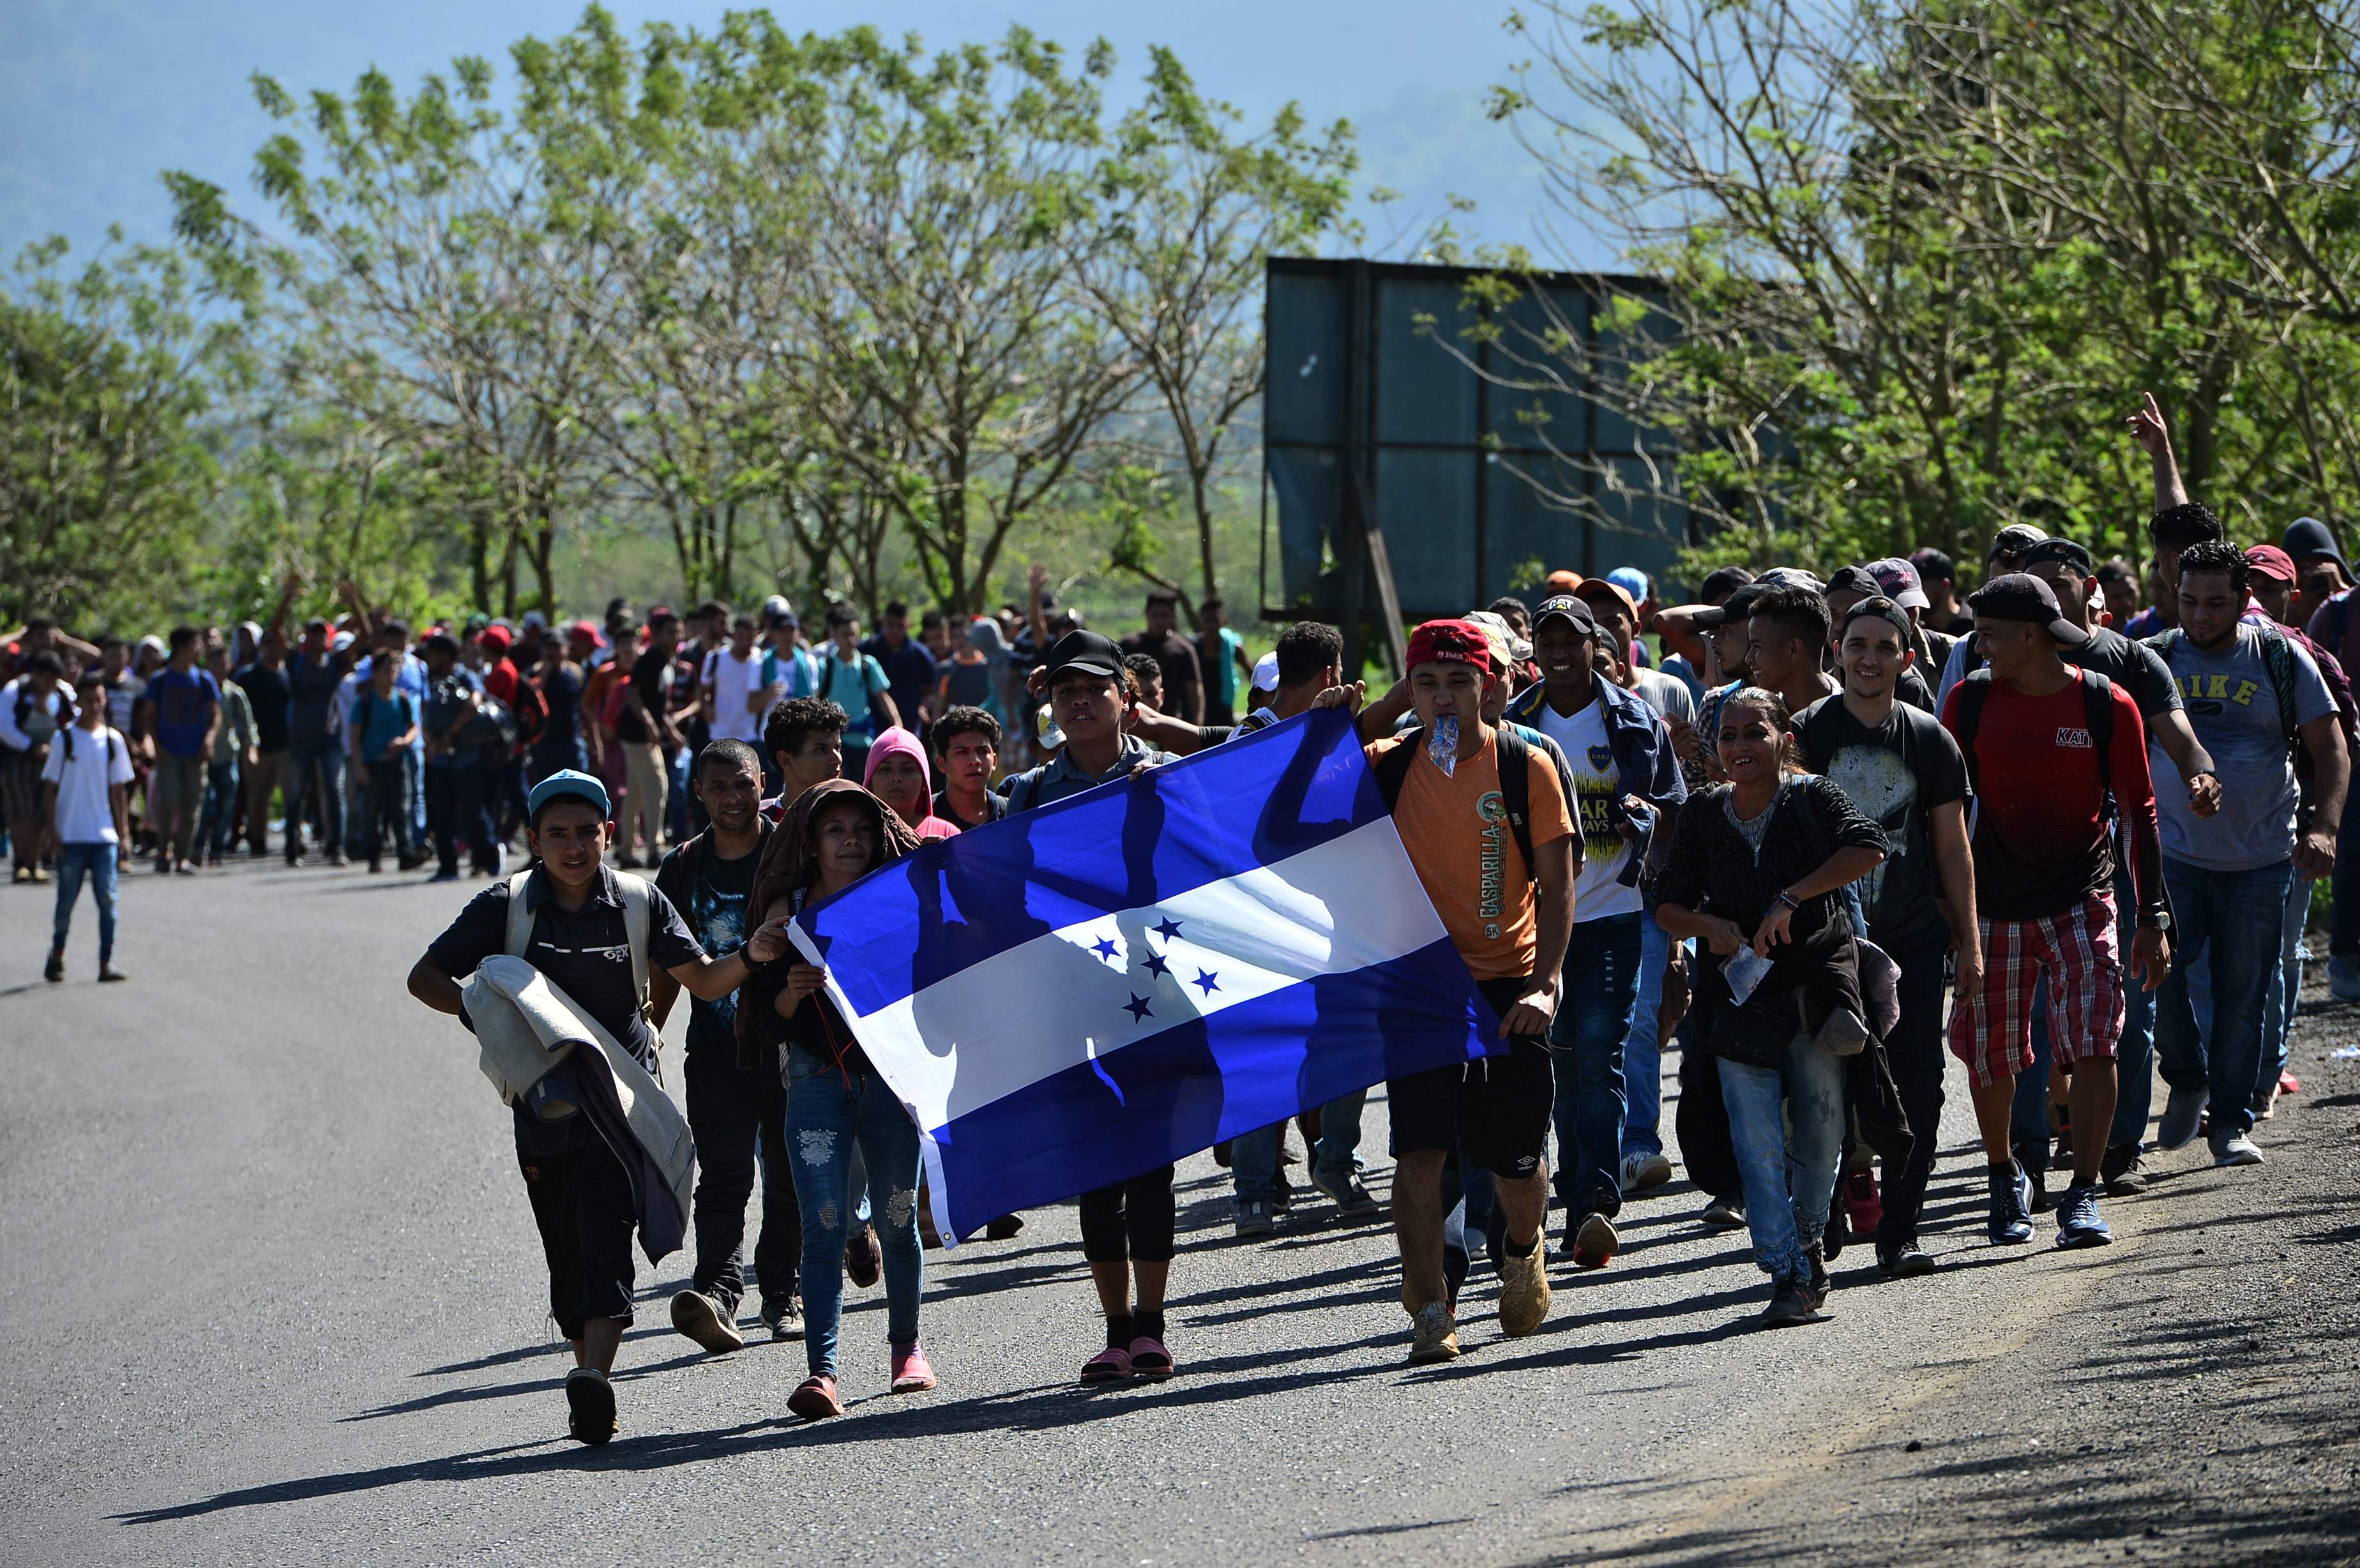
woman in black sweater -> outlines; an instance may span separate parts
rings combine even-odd
[[[1694,938],[1705,948],[1694,988],[1695,1051],[1714,1058],[1746,1199],[1747,1221],[1758,1263],[1775,1282],[1765,1321],[1777,1325],[1810,1321],[1824,1304],[1828,1287],[1820,1243],[1841,1159],[1844,1100],[1844,1057],[1866,1040],[1854,936],[1841,889],[1885,858],[1885,837],[1830,780],[1796,770],[1786,704],[1777,694],[1749,686],[1721,703],[1713,739],[1726,783],[1690,796],[1682,808],[1663,867],[1652,885],[1658,922],[1675,940]],[[1740,1001],[1724,965],[1743,953],[1768,964]]]

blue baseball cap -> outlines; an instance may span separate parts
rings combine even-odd
[[[603,819],[611,817],[611,802],[607,790],[601,780],[586,773],[573,769],[563,769],[550,775],[533,787],[528,798],[528,819],[537,814],[543,805],[551,800],[567,797],[578,798],[595,806]]]

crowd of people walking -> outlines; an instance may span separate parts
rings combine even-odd
[[[0,773],[16,884],[57,882],[49,978],[60,981],[81,884],[95,890],[101,980],[115,968],[119,872],[189,875],[239,853],[491,877],[410,974],[425,1005],[464,1018],[462,983],[495,953],[524,957],[651,1072],[662,1023],[689,994],[680,1092],[699,1159],[690,1281],[671,1301],[673,1325],[714,1353],[742,1346],[747,1296],[763,1333],[804,1344],[808,1376],[787,1403],[813,1420],[841,1413],[845,1286],[885,1286],[891,1389],[938,1385],[920,1333],[929,1232],[917,1130],[786,931],[789,919],[920,844],[1038,809],[1324,706],[1349,708],[1410,862],[1502,1030],[1491,1057],[1386,1084],[1392,1182],[1382,1203],[1364,1182],[1362,1092],[1306,1110],[1299,1192],[1283,1124],[1219,1146],[1244,1242],[1298,1203],[1394,1225],[1413,1363],[1459,1356],[1461,1295],[1479,1263],[1497,1276],[1499,1333],[1529,1335],[1550,1312],[1552,1268],[1610,1268],[1623,1207],[1687,1171],[1704,1201],[1699,1224],[1747,1230],[1775,1326],[1826,1317],[1831,1258],[1859,1244],[1896,1280],[1939,1272],[1919,1233],[1954,1057],[1981,1136],[1988,1242],[2097,1248],[2113,1237],[2102,1201],[2138,1195],[2150,1158],[2202,1141],[2218,1166],[2262,1164],[2252,1133],[2282,1094],[2314,889],[2328,888],[2330,986],[2360,998],[2360,846],[2345,826],[2360,603],[2333,530],[2308,517],[2245,548],[2182,485],[2152,398],[2127,420],[2155,479],[2147,598],[2136,572],[2023,524],[2000,530],[1962,604],[1955,562],[1932,549],[1831,571],[1722,569],[1678,604],[1633,569],[1577,576],[1415,628],[1399,682],[1368,691],[1331,626],[1297,623],[1257,662],[1213,601],[1185,632],[1172,595],[1151,596],[1141,633],[1116,643],[1054,602],[1036,571],[1028,604],[966,620],[889,604],[873,638],[838,604],[812,638],[783,598],[740,615],[723,605],[425,628],[363,605],[288,629],[292,582],[269,622],[87,641],[38,620],[7,639]],[[638,1187],[602,1133],[555,1089],[515,1101],[516,1149],[574,1368],[566,1384],[573,1435],[603,1443],[617,1426],[610,1370],[631,1311]],[[1176,1249],[1172,1167],[1078,1195],[1081,1240],[1107,1334],[1076,1356],[1083,1382],[1171,1377],[1182,1364],[1164,1307]],[[1664,1126],[1665,1054],[1677,1053],[1676,1125]],[[534,876],[503,876],[519,831]],[[763,1217],[748,1255],[746,1206],[759,1183]]]

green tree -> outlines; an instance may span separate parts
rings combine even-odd
[[[1291,103],[1258,137],[1236,137],[1241,117],[1233,107],[1201,94],[1175,54],[1153,49],[1146,100],[1120,121],[1095,176],[1100,219],[1066,231],[1076,281],[1092,309],[1137,365],[1152,411],[1117,471],[1116,511],[1125,518],[1113,563],[1179,593],[1192,623],[1196,609],[1184,583],[1159,572],[1140,506],[1136,461],[1174,470],[1194,515],[1199,588],[1206,597],[1219,592],[1214,543],[1217,485],[1240,420],[1262,392],[1265,355],[1258,313],[1268,257],[1314,250],[1330,236],[1352,234],[1345,216],[1355,155],[1350,126],[1339,121],[1313,136]]]
[[[222,478],[211,414],[245,379],[251,280],[222,253],[137,246],[111,251],[73,270],[65,242],[53,237],[25,249],[0,299],[0,623],[39,612],[87,624],[195,604],[211,503]]]

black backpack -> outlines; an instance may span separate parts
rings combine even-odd
[[[2096,757],[2101,784],[2111,812],[2113,798],[2109,760],[2114,717],[2112,701],[2113,683],[2103,674],[2075,667],[2083,699],[2085,722]],[[1994,685],[1989,667],[1976,670],[1962,679],[1958,687],[1958,740],[1964,755],[1971,793],[1979,799],[1981,791],[1976,744],[1981,716]]]
[[[1513,836],[1529,877],[1537,880],[1530,823],[1529,746],[1512,725],[1502,723],[1493,726],[1502,795]],[[1400,735],[1400,743],[1378,760],[1374,769],[1381,794],[1389,812],[1395,808],[1414,761],[1424,743],[1424,730],[1415,728]]]

